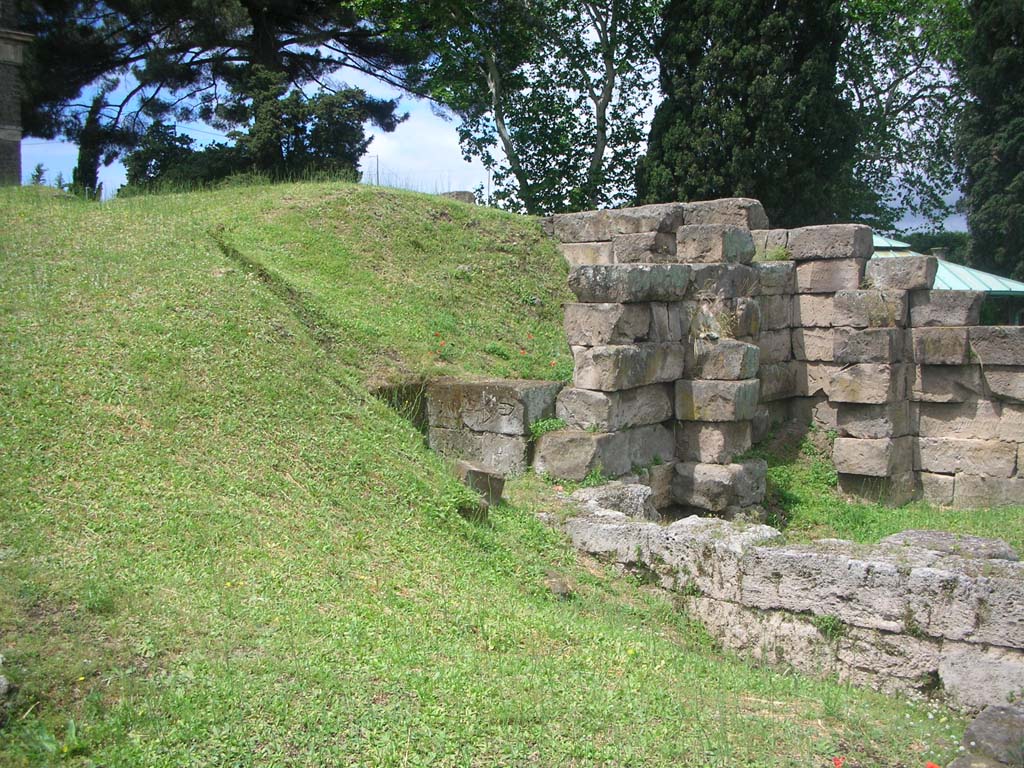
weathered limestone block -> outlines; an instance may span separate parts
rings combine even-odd
[[[792,335],[793,357],[798,360],[829,362],[833,360],[834,339],[833,328],[792,328]]]
[[[654,464],[637,470],[638,482],[646,485],[651,488],[653,503],[657,509],[664,509],[672,504],[671,493],[671,483],[674,476],[674,461],[660,464]]]
[[[1006,443],[996,440],[978,440],[945,437],[947,438],[918,438],[915,459],[915,468],[920,470],[947,474],[962,473],[1000,477],[1010,477],[1015,473],[1017,458],[1017,445],[1010,443]]]
[[[750,420],[740,422],[677,422],[675,430],[676,448],[676,456],[680,461],[720,464],[727,464],[736,456],[748,450],[752,444],[752,430]]]
[[[963,740],[964,745],[969,747],[972,752],[992,759],[1006,766],[1024,766],[1024,705],[1019,702],[1013,705],[998,705],[988,706],[966,729]]]
[[[650,304],[651,319],[650,340],[658,342],[678,342],[688,338],[691,322],[698,308],[696,302],[674,302],[668,303],[656,302]]]
[[[838,478],[838,487],[842,493],[879,505],[895,507],[903,506],[913,500],[917,494],[915,474],[912,470],[888,476],[858,475],[839,473]]]
[[[994,399],[1016,403],[1024,403],[1024,367],[1018,366],[1001,367],[985,365],[981,371],[988,390]]]
[[[868,289],[850,289],[836,292],[833,304],[832,324],[836,326],[846,326],[858,328],[904,327],[907,321],[908,311],[908,296],[907,291]]]
[[[840,681],[869,687],[887,693],[927,694],[934,686],[934,677],[940,654],[940,643],[932,640],[853,627],[844,632],[836,643],[836,654],[841,666],[839,673]]]
[[[841,369],[840,365],[824,362],[797,362],[798,394],[810,397],[822,395],[826,397],[831,397],[833,379],[837,376]]]
[[[743,507],[759,504],[764,498],[767,464],[762,460],[751,460],[746,462],[726,465],[703,463],[677,462],[672,488],[673,499],[678,504],[718,512],[734,506]]]
[[[704,224],[716,224],[738,226],[749,230],[768,229],[768,218],[760,202],[756,200],[744,198],[726,198],[713,200],[683,203],[685,225]]]
[[[1007,702],[1012,697],[1018,697],[1024,686],[1024,655],[1020,651],[1003,648],[986,648],[971,644],[959,644],[945,643],[939,667],[939,676],[945,692],[953,706],[963,710],[976,711],[994,702]],[[964,737],[969,745],[973,740],[976,746],[984,745],[990,749],[995,746],[995,742],[984,743],[971,738],[970,727]],[[1020,731],[1016,731],[1016,742],[1011,730],[1007,743],[1021,745]],[[1022,764],[1019,757],[1015,765]],[[1013,762],[1003,764],[1013,766]]]
[[[583,243],[599,241],[611,241],[611,232],[608,225],[608,211],[589,211],[577,213],[560,214],[549,217],[546,222],[555,238],[562,243]]]
[[[895,544],[919,548],[966,558],[1006,560],[1013,562],[1019,561],[1019,554],[1003,540],[935,530],[907,530],[883,538],[879,544]]]
[[[800,394],[797,378],[799,372],[794,362],[778,362],[776,363],[762,363],[759,368],[760,398],[762,402],[768,402],[790,398]]]
[[[1024,505],[1024,477],[1005,478],[999,477],[961,474],[957,476],[954,492],[954,505],[960,509]]]
[[[756,274],[752,268],[743,264],[720,263],[716,264],[695,264],[689,267],[692,271],[692,279],[687,298],[700,299],[720,298],[727,299],[753,295],[757,282]]]
[[[935,326],[972,326],[980,323],[980,313],[986,294],[982,292],[951,290],[932,290],[928,291],[913,291],[910,295],[910,325],[914,327]]]
[[[632,234],[656,231],[664,233],[672,233],[683,224],[684,205],[679,203],[656,204],[613,210],[602,211],[607,218],[610,235],[623,234]]]
[[[789,230],[787,247],[795,261],[844,259],[870,259],[873,252],[873,239],[870,227],[853,224],[810,226]]]
[[[463,460],[456,460],[455,465],[455,472],[458,479],[465,485],[480,494],[488,506],[498,505],[501,501],[505,480],[503,476],[480,465]]]
[[[756,345],[730,339],[722,339],[715,341],[697,341],[688,355],[684,375],[693,379],[737,380],[754,378],[757,374],[759,362],[759,349]]]
[[[661,517],[654,503],[653,492],[649,486],[637,483],[624,483],[620,481],[613,481],[595,487],[579,489],[571,494],[570,499],[578,504],[585,513],[594,513],[604,509],[620,512],[633,519],[653,521],[659,521]]]
[[[576,516],[566,521],[564,529],[574,547],[599,557],[608,558],[621,564],[630,565],[645,562],[649,557],[652,539],[660,534],[661,526],[653,522],[640,522],[632,519],[620,512],[609,510]]]
[[[562,254],[570,267],[589,264],[610,264],[614,263],[613,251],[611,242],[586,242],[582,243],[563,243],[559,246]]]
[[[628,430],[631,468],[639,468],[674,461],[675,442],[673,429],[663,424],[640,426]]]
[[[955,479],[954,475],[947,475],[924,472],[917,472],[920,498],[930,504],[937,506],[949,506],[953,504],[954,497]]]
[[[789,295],[796,292],[795,265],[790,261],[777,261],[775,262],[757,262],[752,265],[757,279],[757,296]]]
[[[589,346],[629,344],[646,339],[649,335],[652,318],[651,308],[644,304],[596,303],[588,304],[572,303],[565,305],[564,318],[564,325],[570,346]]]
[[[453,429],[431,426],[428,431],[428,443],[431,449],[440,454],[453,459],[463,459],[480,465],[484,468],[502,475],[511,475],[520,474],[527,469],[528,441],[525,436],[500,434],[492,432],[476,432],[466,429]]]
[[[675,262],[676,249],[675,238],[670,232],[641,232],[636,234],[622,234],[614,235],[612,239],[612,246],[613,262],[622,264],[629,263],[654,263]]]
[[[617,477],[628,473],[632,466],[630,455],[630,432],[599,433],[567,429],[544,433],[537,442],[534,463],[535,470],[539,473],[546,473],[554,477],[577,481],[583,480],[587,475],[596,470],[608,477]]]
[[[454,379],[438,379],[427,386],[427,412],[429,425],[449,429],[467,429],[479,432],[491,432],[510,435],[526,435],[535,421],[553,417],[555,399],[562,386],[559,382],[522,380],[461,381]]]
[[[762,332],[755,342],[759,349],[759,364],[767,364],[784,362],[792,359],[793,355],[791,331],[787,328]]]
[[[1024,406],[1008,403],[1000,403],[1000,414],[996,436],[1000,440],[1013,442],[1024,443]]]
[[[910,336],[912,360],[918,364],[931,365],[964,365],[970,361],[968,350],[968,327],[924,327],[912,329],[908,332]]]
[[[846,474],[886,477],[892,475],[909,473],[913,468],[913,437],[866,439],[840,437],[835,440],[833,451],[833,461],[838,472]]]
[[[815,294],[834,293],[841,290],[860,288],[864,277],[865,259],[836,259],[799,262],[796,267],[797,292],[803,294]]]
[[[583,389],[610,391],[635,388],[650,384],[675,381],[683,375],[685,360],[685,346],[680,343],[647,343],[631,345],[616,345],[573,348],[574,360],[574,386]]]
[[[881,404],[900,400],[904,398],[906,390],[906,378],[903,366],[871,363],[852,364],[840,370],[832,378],[829,395],[830,399],[836,402],[854,403]]]
[[[759,301],[761,310],[761,330],[774,330],[790,328],[793,309],[793,298],[789,295],[770,295],[760,297]]]
[[[792,317],[791,324],[794,328],[801,327],[805,328],[812,327],[828,328],[832,326],[832,320],[834,312],[834,296],[821,296],[810,294],[802,294],[793,297]]]
[[[751,337],[755,339],[760,335],[762,324],[762,316],[759,302],[757,298],[742,297],[735,300],[733,314],[735,321],[735,329],[734,333],[737,338],[744,337]]]
[[[986,389],[979,365],[955,366],[941,366],[919,365],[908,367],[908,378],[909,396],[911,400],[923,402],[944,403],[963,402],[986,396]]]
[[[677,420],[704,421],[744,421],[753,419],[758,403],[760,383],[756,378],[738,381],[680,380],[675,382],[675,412]]]
[[[979,362],[983,365],[1024,365],[1024,326],[976,326],[969,329],[969,339],[971,351],[974,356],[974,361]]]
[[[927,290],[932,288],[938,265],[936,258],[931,256],[920,256],[918,257],[888,257],[871,259],[867,268],[867,279],[875,289],[915,290]]]
[[[568,427],[579,429],[594,429],[604,432],[618,431],[629,427],[659,423],[671,419],[674,413],[672,384],[655,384],[637,388],[611,392],[605,392],[567,387],[561,390],[556,401],[556,417],[565,421]]]
[[[627,264],[623,265],[584,265],[573,268],[569,275],[569,287],[581,303],[633,303],[655,301],[677,301],[685,298],[690,281],[691,268],[687,265],[677,264]]]
[[[873,439],[899,437],[914,433],[909,402],[904,400],[880,405],[851,403],[839,403],[837,411],[837,428],[841,435],[854,438]]]
[[[903,356],[903,347],[904,331],[893,328],[870,328],[866,329],[836,328],[834,332],[833,359],[838,363],[887,363],[901,360]]]
[[[754,255],[754,243],[749,230],[731,225],[712,224],[683,225],[677,232],[675,250],[677,260],[681,262],[710,263],[731,262],[750,264]]]
[[[999,434],[1001,418],[998,408],[993,402],[984,400],[974,400],[962,403],[938,403],[922,402],[917,407],[918,415],[917,419],[918,427],[917,433],[922,437],[941,438],[953,436],[969,439],[1004,439]]]

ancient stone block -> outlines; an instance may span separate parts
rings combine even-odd
[[[675,383],[675,408],[676,418],[680,420],[705,421],[745,421],[753,418],[758,404],[760,383],[756,378],[740,381],[680,380]]]
[[[1016,403],[1024,403],[1024,367],[1018,366],[1002,367],[985,365],[980,371],[983,376],[988,390],[994,399]]]
[[[1006,478],[1002,477],[961,474],[957,476],[954,492],[954,505],[960,509],[1024,505],[1024,477]]]
[[[762,316],[759,300],[755,298],[742,297],[735,300],[734,304],[733,315],[735,319],[735,327],[734,334],[737,338],[744,337],[752,337],[756,339],[759,335],[762,327]]]
[[[833,358],[838,363],[866,363],[871,362],[884,363],[898,361],[903,358],[903,345],[904,331],[893,328],[869,328],[865,329],[845,328],[835,328],[834,333]]]
[[[638,482],[646,485],[652,489],[652,501],[658,510],[666,508],[672,504],[671,493],[671,483],[674,476],[674,461],[660,464],[655,464],[638,470]]]
[[[830,397],[832,389],[832,381],[841,369],[838,364],[823,362],[798,362],[797,377],[798,394],[810,397],[822,395]]]
[[[796,288],[794,263],[790,261],[778,261],[774,262],[757,262],[752,265],[757,279],[757,295],[763,296],[778,295],[786,295],[795,293]]]
[[[619,563],[632,564],[643,562],[649,555],[652,537],[657,536],[662,528],[657,523],[634,520],[621,513],[609,510],[595,513],[583,514],[569,519],[565,524],[565,531],[573,546],[581,550],[601,557],[610,558]]]
[[[793,354],[790,328],[771,331],[762,331],[755,342],[760,350],[759,360],[762,365],[787,361],[792,359]]]
[[[909,398],[916,401],[941,403],[962,402],[985,396],[986,389],[983,381],[980,367],[975,365],[957,366],[939,366],[920,365],[908,367]]]
[[[674,413],[672,384],[655,384],[648,386],[612,392],[604,392],[566,387],[560,391],[556,404],[556,417],[565,421],[569,428],[594,429],[605,432],[615,431],[634,426],[659,423],[671,419]]]
[[[1015,562],[1020,560],[1018,553],[1003,540],[935,530],[907,530],[883,538],[879,543],[921,548],[936,552],[955,555],[966,558],[987,560],[991,559]]]
[[[769,295],[759,297],[761,313],[761,330],[776,330],[790,327],[791,323],[793,300],[790,295]]]
[[[792,342],[794,359],[814,361],[833,361],[834,340],[833,329],[829,328],[792,328]]]
[[[999,423],[995,434],[1000,440],[1012,442],[1024,443],[1024,406],[1008,403],[1002,403],[1000,409]]]
[[[742,264],[719,263],[717,264],[700,264],[688,265],[692,270],[692,279],[687,298],[708,300],[714,298],[732,299],[737,297],[753,295],[757,280],[756,274],[752,268]]]
[[[774,363],[762,363],[759,368],[760,398],[762,402],[769,402],[793,397],[800,393],[797,380],[798,371],[793,361]]]
[[[650,232],[672,233],[683,224],[684,206],[679,203],[664,203],[647,205],[621,209],[601,211],[606,217],[610,234],[632,234]]]
[[[836,259],[799,262],[796,267],[797,291],[802,294],[811,294],[834,293],[841,290],[860,288],[864,274],[865,259]]]
[[[980,313],[986,294],[982,292],[951,290],[933,290],[929,291],[913,291],[910,295],[910,325],[914,327],[935,326],[972,326],[980,323]]]
[[[584,512],[594,513],[603,510],[610,510],[624,514],[628,517],[640,520],[659,521],[661,517],[654,503],[652,488],[644,484],[612,481],[598,486],[578,489],[570,495],[570,499],[579,505]]]
[[[754,255],[754,244],[749,230],[731,225],[713,224],[683,225],[676,233],[676,257],[679,262],[714,263],[725,262],[750,263]]]
[[[1017,458],[1017,445],[996,440],[984,440],[952,438],[921,438],[917,439],[917,449],[915,459],[915,468],[925,471],[947,474],[962,473],[1009,478],[1015,473]]]
[[[1014,705],[996,705],[986,707],[968,727],[964,735],[963,742],[972,752],[992,759],[1006,766],[1024,766],[1024,704],[1018,703]]]
[[[854,438],[871,439],[901,437],[912,433],[912,426],[909,401],[902,401],[878,405],[853,403],[839,403],[837,414],[837,428],[841,435]]]
[[[752,424],[748,421],[740,422],[677,422],[675,430],[676,456],[680,461],[724,464],[731,462],[733,458],[749,449],[752,443]]]
[[[583,480],[590,472],[599,471],[607,477],[616,477],[628,473],[632,466],[630,451],[630,436],[628,431],[609,433],[598,433],[581,430],[566,429],[546,433],[539,438],[536,445],[534,467],[538,473],[546,473],[554,477],[577,481]]]
[[[655,424],[631,428],[622,433],[629,435],[629,452],[631,468],[637,468],[674,461],[675,442],[673,429],[662,424]]]
[[[870,259],[873,252],[873,239],[870,227],[853,224],[811,226],[789,230],[787,246],[794,260],[799,261],[825,259]]]
[[[611,232],[608,225],[608,211],[590,211],[577,213],[561,214],[552,216],[547,219],[551,232],[556,239],[562,243],[577,243],[601,241],[611,241]]]
[[[906,291],[869,289],[851,289],[837,292],[834,298],[832,320],[834,326],[847,326],[857,328],[902,327],[906,325],[908,310],[908,295]]]
[[[934,365],[961,365],[969,363],[968,346],[968,327],[925,327],[910,329],[911,355],[913,361],[919,364]]]
[[[614,263],[612,244],[607,242],[563,243],[559,247],[569,266],[601,264],[610,264]]]
[[[429,425],[451,429],[467,429],[479,432],[490,432],[512,435],[526,435],[535,421],[553,417],[555,399],[562,385],[556,382],[520,380],[461,381],[453,379],[438,379],[427,386],[427,412]]]
[[[792,316],[791,325],[795,327],[831,327],[834,310],[834,296],[802,295],[793,296]]]
[[[993,647],[987,648],[968,643],[960,644],[944,644],[944,651],[939,667],[939,678],[945,692],[953,706],[963,709],[976,711],[994,702],[1005,702],[1018,695],[1024,687],[1024,655],[1019,650]],[[1020,735],[1010,731],[1008,742],[1020,745]],[[968,745],[971,741],[969,729],[964,737]],[[973,739],[977,747],[984,743]],[[1013,761],[1002,765],[1013,766]],[[1023,764],[1018,758],[1016,765]]]
[[[888,257],[871,259],[867,268],[867,278],[873,288],[880,289],[913,290],[931,289],[937,270],[937,260],[930,256],[921,256],[917,257]]]
[[[759,350],[756,345],[730,339],[721,339],[717,341],[700,341],[694,344],[688,356],[684,373],[688,378],[699,379],[734,380],[751,379],[757,375],[759,360]]]
[[[643,304],[597,303],[585,304],[573,303],[565,305],[564,316],[564,325],[570,346],[589,346],[629,344],[646,339],[649,335],[652,317],[650,306]]]
[[[702,463],[678,462],[672,488],[673,499],[678,504],[691,507],[696,507],[714,512],[720,512],[732,506],[744,507],[759,504],[763,499],[765,490],[766,464],[763,460],[753,460],[742,463],[725,465]]]
[[[973,400],[961,403],[941,403],[921,402],[917,408],[918,434],[923,437],[943,438],[953,436],[970,439],[1005,439],[999,436],[1000,414],[995,404],[985,400]]]
[[[917,475],[920,491],[920,498],[927,503],[937,506],[949,506],[953,504],[954,495],[955,477],[951,475],[938,474],[918,471]]]
[[[867,403],[880,404],[904,399],[906,389],[906,377],[902,366],[870,363],[852,364],[838,371],[832,378],[829,396],[834,402],[853,403]]]
[[[675,239],[671,233],[663,232],[643,232],[635,234],[614,235],[612,239],[612,251],[614,263],[659,263],[681,261],[675,258],[676,252]]]
[[[760,202],[756,200],[743,198],[727,198],[714,200],[683,203],[685,225],[704,224],[716,224],[737,226],[751,230],[768,229],[768,218]]]
[[[651,341],[664,342],[675,342],[688,340],[688,336],[693,318],[698,310],[698,304],[694,302],[676,302],[666,303],[656,302],[650,304],[651,314],[651,328],[649,336]]]
[[[428,431],[428,442],[431,449],[449,458],[466,460],[480,465],[484,468],[502,475],[513,475],[523,473],[527,467],[528,442],[526,436],[498,434],[491,432],[476,432],[466,429],[453,429],[431,426]]]
[[[503,476],[480,465],[463,460],[456,460],[455,465],[456,475],[461,482],[481,495],[488,506],[498,505],[501,501],[505,480]]]
[[[915,477],[912,471],[886,476],[838,474],[838,486],[841,492],[865,501],[886,506],[898,507],[908,503],[916,497]]]
[[[866,439],[840,437],[835,440],[833,451],[833,461],[838,472],[848,474],[882,477],[911,472],[913,468],[913,437]]]
[[[654,301],[677,301],[685,298],[690,281],[690,266],[681,264],[628,264],[624,265],[584,265],[573,268],[569,275],[569,287],[581,303],[632,303]]]
[[[970,350],[973,355],[973,361],[985,365],[1024,365],[1024,326],[976,326],[969,329]]]
[[[685,346],[679,343],[645,343],[645,344],[586,347],[573,348],[575,370],[573,379],[575,388],[609,391],[635,388],[650,384],[675,381],[683,375],[685,360]]]

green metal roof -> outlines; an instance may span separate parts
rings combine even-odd
[[[877,234],[873,234],[874,248],[876,251],[880,249],[910,249],[911,245],[907,243],[881,236]]]
[[[983,291],[992,296],[1024,296],[1024,283],[995,275],[980,270],[938,259],[938,268],[933,285],[933,289],[975,291]],[[909,244],[876,235],[874,235],[874,258],[880,258],[923,255],[912,250]]]

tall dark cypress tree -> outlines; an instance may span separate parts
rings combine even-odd
[[[973,97],[965,110],[960,126],[960,145],[965,168],[965,199],[969,229],[972,235],[971,262],[980,267],[1024,279],[1024,4],[1019,0],[974,0],[969,6],[975,32],[968,47],[962,76]]]
[[[853,175],[858,127],[851,107],[842,98],[836,75],[840,49],[847,32],[840,1],[827,0],[670,0],[662,14],[663,26],[657,48],[664,99],[655,112],[647,155],[638,166],[637,187],[641,203],[742,196],[760,199],[775,226],[788,226],[845,220],[872,208],[872,193],[856,186]]]

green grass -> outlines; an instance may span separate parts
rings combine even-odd
[[[455,514],[467,495],[410,424],[368,392],[373,382],[446,372],[541,375],[568,363],[568,352],[555,344],[565,270],[529,221],[422,196],[310,183],[140,198],[95,205],[29,190],[0,192],[0,644],[4,672],[19,688],[0,733],[0,764],[7,766],[633,765],[654,766],[824,766],[838,753],[863,766],[917,766],[950,758],[964,721],[889,697],[750,665],[722,651],[661,594],[645,590],[576,555],[535,513],[552,508],[551,491],[536,477],[513,483],[513,497],[480,525]],[[559,602],[543,586],[549,568],[576,584],[576,599]],[[449,359],[437,353],[436,331],[459,350]],[[455,262],[474,265],[469,281],[453,275]],[[500,296],[510,285],[522,288],[520,299]]]

